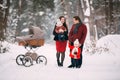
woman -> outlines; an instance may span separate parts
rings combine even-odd
[[[56,54],[57,62],[58,66],[63,66],[63,64],[65,56],[66,47],[68,38],[68,29],[66,23],[65,17],[64,16],[60,16],[59,18],[62,24],[62,25],[59,26],[59,24],[58,26],[59,22],[58,23],[57,22],[53,31],[54,39],[56,42],[56,49],[57,53]],[[61,33],[57,28],[60,27],[60,26],[66,28],[63,30],[62,31]]]

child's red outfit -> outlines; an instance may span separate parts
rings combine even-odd
[[[70,55],[69,56],[74,59],[80,59],[81,49],[80,48],[76,48],[78,49],[78,52],[74,54],[72,51],[75,47],[70,45],[71,44],[68,44],[70,49]]]
[[[76,68],[79,68],[79,60],[81,57],[80,57],[80,54],[81,54],[81,48],[77,48],[75,46],[71,46],[70,43],[68,45],[70,49],[70,55],[69,56],[71,57],[71,65],[69,67],[76,67]],[[75,49],[76,48],[76,49]]]

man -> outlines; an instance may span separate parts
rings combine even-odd
[[[69,34],[69,42],[72,47],[74,42],[77,38],[79,41],[79,46],[81,49],[80,59],[78,60],[78,64],[76,68],[80,68],[82,64],[82,51],[84,43],[86,37],[87,31],[86,25],[82,23],[80,18],[78,17],[80,16],[74,16],[73,19],[73,23],[75,24],[73,24]],[[70,68],[75,67],[76,66],[72,64],[69,66],[67,67]],[[73,63],[73,61],[71,58],[71,63]]]

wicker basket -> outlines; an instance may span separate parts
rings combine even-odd
[[[19,44],[21,46],[36,46],[37,47],[45,45],[44,44],[44,39],[34,39],[32,40],[20,41]]]

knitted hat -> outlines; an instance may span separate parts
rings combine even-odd
[[[74,46],[75,44],[79,45],[79,42],[77,38],[74,42]]]
[[[61,21],[59,20],[61,19],[57,19],[57,23],[56,26],[62,26],[63,25]]]

